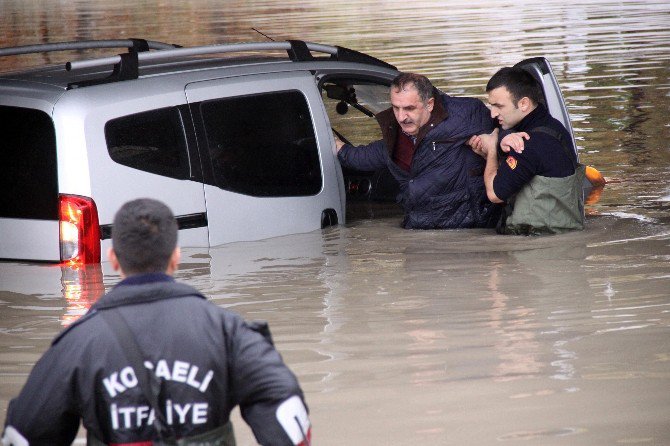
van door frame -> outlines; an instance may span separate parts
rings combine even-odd
[[[522,68],[530,73],[541,85],[544,93],[547,109],[552,116],[561,122],[571,135],[574,149],[578,160],[579,156],[577,146],[568,110],[559,85],[549,61],[543,57],[536,57],[519,61],[514,67]]]

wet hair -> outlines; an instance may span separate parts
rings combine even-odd
[[[494,74],[488,82],[486,86],[486,93],[500,87],[505,87],[509,92],[515,104],[524,97],[528,97],[534,104],[539,104],[543,98],[543,94],[539,85],[535,78],[528,72],[520,68],[510,67],[504,67]]]
[[[125,203],[117,212],[114,219],[112,229],[112,242],[113,248],[122,270],[127,275],[158,272],[165,272],[168,266],[172,254],[177,244],[178,230],[176,219],[169,207],[157,200],[146,198],[142,198]]]
[[[434,96],[434,87],[428,78],[422,75],[414,73],[401,73],[392,80],[391,87],[397,90],[406,90],[411,83],[417,91],[421,100],[425,104],[431,98]]]

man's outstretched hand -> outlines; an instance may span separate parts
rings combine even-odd
[[[515,133],[511,133],[502,138],[501,145],[501,150],[506,153],[508,153],[512,150],[517,153],[522,153],[524,149],[524,140],[529,140],[530,136],[525,132],[519,132]]]
[[[336,149],[338,153],[345,144],[343,141],[341,141],[337,135],[333,133],[334,138],[336,146]]]

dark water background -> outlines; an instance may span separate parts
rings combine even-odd
[[[0,47],[67,40],[138,37],[189,45],[263,40],[253,27],[277,39],[293,38],[348,47],[369,53],[405,70],[423,72],[447,93],[483,97],[483,85],[498,68],[534,56],[547,56],[563,89],[583,162],[597,166],[610,181],[598,202],[589,206],[586,231],[545,238],[500,237],[486,230],[406,231],[399,228],[396,211],[380,207],[350,207],[348,224],[317,232],[248,243],[235,243],[206,251],[187,249],[178,278],[199,288],[216,303],[238,311],[248,318],[269,320],[279,350],[303,383],[314,424],[315,445],[513,444],[572,445],[670,444],[670,168],[670,4],[666,1],[555,0],[539,1],[259,1],[69,1],[0,0]],[[119,280],[107,265],[83,269],[0,262],[0,417],[4,418],[8,400],[18,393],[29,371],[56,333],[86,310],[101,293]],[[65,61],[77,55],[51,54],[0,60],[0,70]],[[250,433],[236,413],[235,422],[239,445],[254,444]]]

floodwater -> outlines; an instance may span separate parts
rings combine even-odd
[[[350,206],[347,224],[317,232],[248,243],[234,243],[205,251],[186,248],[178,279],[202,289],[217,304],[270,323],[277,346],[302,383],[311,412],[314,445],[526,445],[670,445],[670,152],[670,4],[665,0],[422,1],[370,0],[332,2],[308,1],[119,0],[115,2],[0,0],[0,46],[79,39],[137,37],[189,45],[263,40],[253,27],[276,39],[297,38],[358,49],[393,63],[403,70],[425,73],[442,89],[453,94],[483,97],[483,84],[500,67],[534,56],[547,56],[562,87],[583,161],[599,168],[610,181],[597,203],[589,205],[586,231],[543,238],[501,237],[488,230],[408,231],[400,229],[397,209],[386,206]],[[84,312],[101,294],[119,280],[107,265],[81,268],[0,262],[0,417],[4,418],[9,399],[18,393],[32,366],[56,334]],[[0,69],[57,61],[58,55],[0,60]],[[236,412],[234,420],[239,445],[254,444],[252,435]]]

